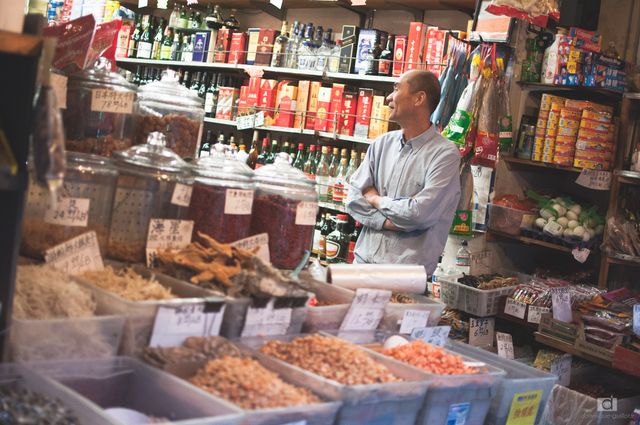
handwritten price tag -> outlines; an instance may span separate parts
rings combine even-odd
[[[428,320],[430,315],[430,311],[420,310],[406,310],[401,321],[399,333],[406,334],[410,334],[416,328],[422,328],[427,326]]]
[[[430,344],[443,347],[446,344],[451,327],[449,326],[437,326],[435,327],[431,327],[417,328],[412,331],[411,337],[417,339],[421,339],[426,342]]]
[[[208,301],[200,303],[191,303],[187,304],[159,306],[156,315],[150,343],[149,345],[153,347],[169,347],[180,346],[186,338],[193,336],[218,336],[220,331],[226,305],[222,302],[214,302]]]
[[[298,225],[314,226],[316,222],[316,218],[318,209],[318,204],[315,202],[300,202],[297,207],[296,211],[296,215],[295,224]]]
[[[171,203],[180,206],[189,207],[192,194],[193,188],[192,186],[176,183],[172,196]]]
[[[226,191],[224,213],[228,215],[251,215],[252,211],[253,198],[254,194],[254,190],[227,189]]]
[[[247,313],[244,326],[241,335],[243,337],[274,335],[282,335],[286,334],[291,322],[292,312],[292,308],[274,308],[275,299],[271,299],[265,308],[257,308],[249,307]]]
[[[147,265],[150,266],[153,262],[156,254],[159,250],[172,249],[178,249],[186,247],[191,241],[194,223],[192,220],[150,219],[146,249],[147,257]]]
[[[44,255],[46,263],[52,265],[53,267],[69,274],[80,274],[86,271],[99,270],[104,268],[96,233],[95,231],[90,231],[46,250]]]
[[[107,89],[92,89],[91,107],[91,111],[100,112],[130,114],[133,112],[134,98],[134,92],[123,92]]]
[[[238,130],[248,129],[251,128],[263,126],[265,121],[264,111],[260,111],[259,113],[239,116],[236,119],[236,126]]]
[[[571,322],[572,318],[571,299],[569,289],[568,287],[562,287],[560,288],[552,288],[551,292],[552,296],[552,302],[553,318],[560,321],[565,322]]]
[[[587,169],[583,169],[580,174],[576,181],[576,183],[585,187],[596,190],[609,190],[611,186],[612,173],[609,171],[604,171]]]
[[[391,297],[391,291],[385,290],[364,289],[360,288],[356,290],[356,294],[348,311],[340,327],[341,330],[375,330],[378,326],[384,314],[384,310]]]
[[[266,263],[270,263],[269,238],[267,233],[262,233],[231,243],[232,246],[254,252],[256,256]]]
[[[541,316],[546,313],[550,312],[550,309],[546,307],[536,306],[531,305],[529,308],[527,320],[530,324],[531,323],[539,324],[541,320]]]
[[[557,384],[567,387],[570,385],[571,372],[572,362],[572,356],[569,354],[563,354],[562,356],[552,361],[551,366],[551,373],[557,375],[559,380]]]
[[[491,347],[493,344],[495,333],[495,318],[470,318],[469,343],[470,345],[480,347]]]
[[[59,198],[56,203],[51,203],[46,211],[45,210],[44,221],[47,223],[64,226],[86,227],[88,223],[90,200],[89,198]]]
[[[504,313],[524,320],[527,306],[526,304],[515,300],[511,298],[507,298],[506,300]]]
[[[585,248],[574,248],[572,251],[572,255],[576,261],[580,262],[581,263],[585,263],[589,256],[591,251],[589,249]]]
[[[509,334],[498,332],[496,332],[496,338],[498,353],[499,356],[504,358],[514,360],[514,349],[513,345],[512,336]]]

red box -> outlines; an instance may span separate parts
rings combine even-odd
[[[296,105],[296,113],[293,127],[301,129],[304,128],[304,123],[307,110],[309,102],[309,98],[311,83],[311,81],[307,80],[300,80],[298,83],[298,89]]]
[[[428,27],[427,32],[424,53],[424,59],[427,65],[426,69],[439,77],[442,72],[442,68],[441,64],[443,59],[445,39],[446,32],[438,29],[437,27]]]
[[[248,105],[248,97],[249,87],[247,86],[241,86],[240,89],[238,104],[238,109],[237,114],[238,116],[247,114],[249,110]]]
[[[259,109],[264,111],[265,119],[265,125],[268,126],[273,125],[275,113],[276,90],[277,80],[261,80],[261,84],[259,92],[259,98],[258,105]]]
[[[315,82],[311,82],[311,87],[310,87],[308,104],[307,111],[307,115],[305,123],[305,129],[314,130],[315,126],[315,121],[316,113],[318,109],[318,97],[321,86],[321,82],[313,81]]]
[[[423,39],[424,41],[425,25],[421,22],[411,22],[409,32],[406,50],[406,60],[407,62],[403,71],[407,71],[415,69],[423,69],[423,61],[421,57],[422,47]]]
[[[231,30],[227,28],[223,28],[218,31],[218,36],[216,42],[215,51],[214,62],[221,62],[223,63],[227,61],[231,37]]]
[[[337,132],[337,124],[340,119],[342,109],[343,97],[345,86],[344,84],[335,83],[332,87],[330,108],[329,112],[328,119],[327,131],[332,132]]]
[[[258,100],[260,95],[261,79],[260,77],[250,77],[248,84],[247,105],[250,107],[256,107],[258,104]]]
[[[392,76],[397,77],[401,75],[404,71],[404,65],[406,54],[407,36],[396,36],[395,41],[394,50],[393,65]]]
[[[232,115],[232,111],[235,101],[238,97],[239,93],[239,89],[231,87],[220,87],[218,101],[216,109],[216,114],[215,118],[220,119],[231,120]]]
[[[278,85],[277,95],[276,98],[277,112],[275,118],[275,126],[288,127],[292,127],[293,125],[295,114],[295,101],[297,93],[297,87],[293,85],[291,81],[281,81]]]
[[[341,116],[339,120],[339,124],[338,133],[341,135],[353,136],[355,123],[356,119],[357,101],[358,97],[356,92],[345,92],[343,98],[343,100]]]
[[[260,29],[256,55],[255,65],[270,65],[274,42],[276,36],[278,31],[271,29]]]
[[[315,120],[314,130],[319,131],[326,132],[329,125],[329,113],[331,106],[332,88],[328,87],[321,87],[318,94],[318,99],[317,110]]]
[[[366,139],[368,138],[369,127],[371,116],[373,96],[373,89],[360,89],[358,93],[358,101],[354,131],[354,136]]]
[[[235,64],[244,64],[246,61],[246,48],[247,36],[245,32],[236,32],[232,34],[231,39],[228,58],[228,63]]]

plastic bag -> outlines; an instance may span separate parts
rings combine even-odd
[[[497,15],[501,15],[508,16],[527,21],[542,27],[546,27],[548,23],[548,19],[551,18],[558,22],[560,17],[558,0],[492,0],[490,5],[486,8],[487,12]]]
[[[608,236],[606,244],[607,248],[611,251],[627,255],[636,256],[640,256],[640,234],[634,223],[632,223],[626,220],[620,215],[614,217],[610,217],[607,221],[607,234]]]
[[[486,78],[487,86],[483,94],[481,103],[482,107],[478,116],[477,134],[475,141],[475,155],[473,160],[473,164],[494,168],[496,163],[499,140],[498,115],[498,107],[499,101],[497,80],[492,77]]]

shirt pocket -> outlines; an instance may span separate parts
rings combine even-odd
[[[403,198],[409,198],[413,197],[423,190],[425,185],[425,176],[423,172],[417,172],[410,170],[407,176],[406,174],[405,177],[404,182],[401,182],[400,187],[398,191],[398,197]]]

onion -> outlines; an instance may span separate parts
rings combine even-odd
[[[552,207],[558,214],[559,217],[561,217],[565,215],[567,211],[561,204],[557,203],[552,206]]]
[[[568,212],[567,210],[566,217],[570,220],[577,220],[578,218],[578,214],[577,214],[573,211],[569,210]]]
[[[582,226],[578,226],[573,229],[573,231],[574,235],[578,237],[583,237],[583,236],[585,232],[585,228]]]
[[[585,231],[583,235],[582,236],[582,240],[585,242],[589,241],[591,239],[591,235],[589,231]]]
[[[561,225],[564,228],[566,228],[568,225],[569,220],[565,217],[560,217],[557,219],[557,223]]]
[[[547,209],[541,209],[540,212],[540,216],[545,219],[548,220],[553,217],[554,219],[555,217],[555,216],[553,212],[551,210]]]
[[[571,228],[569,229],[574,229],[579,226],[579,222],[578,221],[574,219],[569,221],[567,227]]]
[[[543,229],[546,224],[547,224],[547,220],[544,220],[546,219],[540,217],[535,220],[535,225],[541,229]]]
[[[570,228],[566,228],[563,232],[563,236],[568,237],[570,237],[574,235],[573,231],[574,230]]]
[[[582,211],[582,209],[580,205],[578,204],[574,204],[569,210],[578,216]]]

